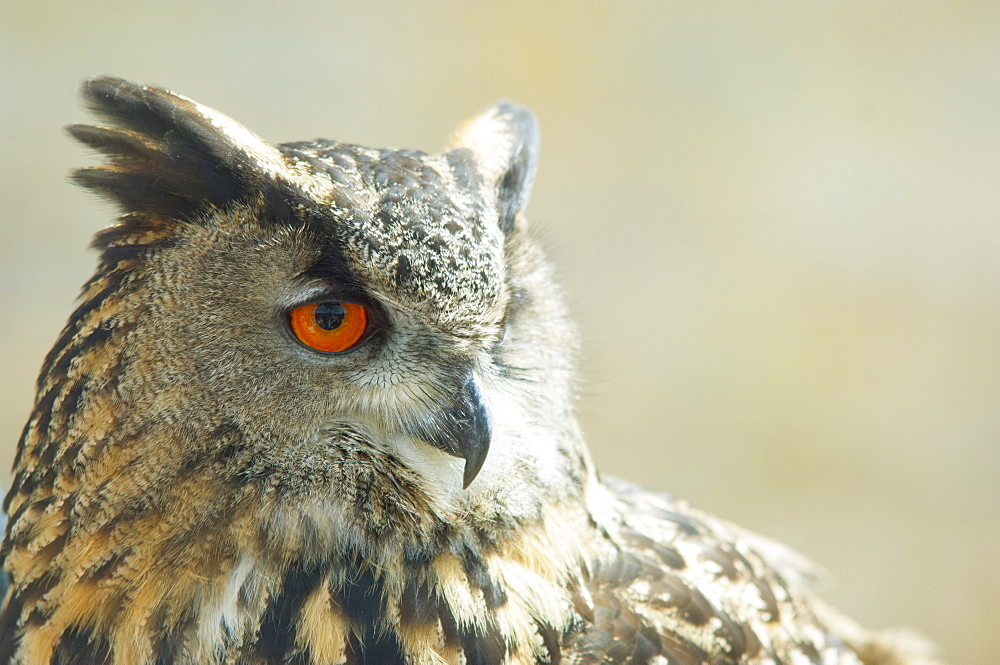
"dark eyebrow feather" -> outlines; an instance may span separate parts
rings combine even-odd
[[[339,243],[330,239],[322,247],[320,258],[302,273],[302,277],[326,281],[348,292],[355,292],[363,295],[367,290],[359,279],[349,267],[343,251]]]

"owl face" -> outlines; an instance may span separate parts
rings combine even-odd
[[[270,146],[225,116],[170,92],[101,78],[84,87],[90,104],[111,126],[71,126],[73,136],[106,154],[109,164],[76,172],[78,182],[113,198],[125,213],[120,222],[96,237],[102,261],[67,329],[44,369],[40,385],[55,385],[73,373],[107,377],[99,390],[90,378],[78,417],[99,416],[115,424],[104,443],[64,443],[64,452],[106,458],[91,483],[111,482],[120,505],[175,493],[179,478],[198,478],[223,497],[262,493],[273,498],[270,522],[284,525],[263,539],[299,538],[311,529],[367,540],[405,532],[426,537],[465,514],[486,521],[516,519],[539,509],[542,494],[576,492],[585,462],[571,413],[571,332],[547,265],[526,231],[522,214],[535,166],[537,131],[530,113],[499,104],[460,129],[443,154],[373,149],[327,141]],[[86,348],[75,342],[83,330],[96,330],[101,343]],[[141,469],[133,481],[120,478],[127,468]]]

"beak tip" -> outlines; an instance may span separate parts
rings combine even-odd
[[[483,454],[477,458],[467,458],[464,466],[462,490],[467,490],[478,475],[486,459],[486,455]]]

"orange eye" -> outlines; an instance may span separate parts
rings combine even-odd
[[[367,325],[367,311],[364,306],[346,302],[323,301],[294,308],[290,313],[290,325],[293,332],[300,341],[310,347],[320,351],[334,353],[346,351],[356,345],[364,335]]]

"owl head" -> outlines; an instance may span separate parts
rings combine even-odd
[[[83,85],[86,102],[106,124],[70,126],[72,136],[106,156],[105,164],[76,171],[76,182],[115,201],[123,216],[95,238],[100,266],[41,371],[38,405],[25,431],[8,504],[12,511],[55,496],[75,518],[111,535],[156,541],[163,557],[226,528],[277,557],[320,556],[349,547],[411,547],[440,541],[446,532],[502,529],[537,514],[546,503],[578,495],[589,467],[572,413],[572,350],[576,342],[549,268],[526,228],[523,214],[535,170],[539,138],[534,117],[521,107],[500,103],[458,128],[442,154],[370,148],[327,140],[271,145],[217,111],[165,90],[102,77]]]

